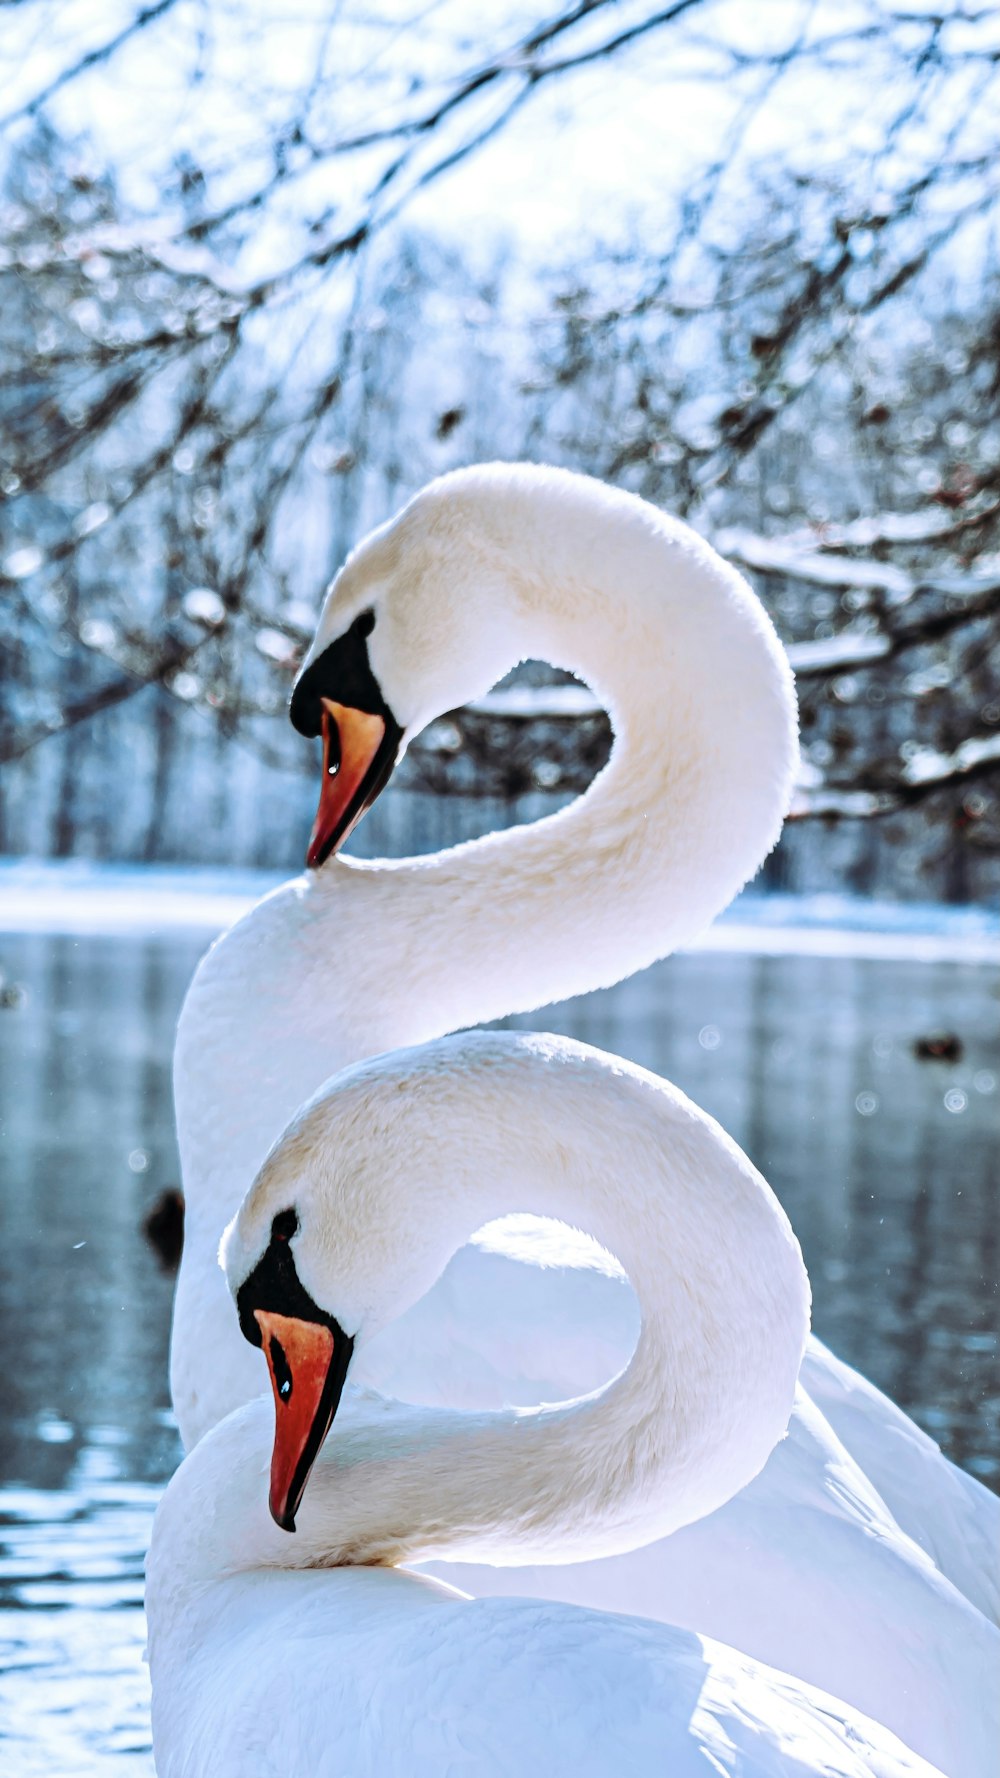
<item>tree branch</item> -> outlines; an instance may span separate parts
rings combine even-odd
[[[178,0],[154,0],[154,4],[145,7],[113,37],[103,44],[87,52],[69,67],[63,70],[29,100],[0,118],[0,129],[4,129],[14,122],[37,113],[51,98],[86,71],[107,61],[130,39],[143,29],[173,9]]]

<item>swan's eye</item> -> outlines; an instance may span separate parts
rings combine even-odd
[[[271,1242],[287,1243],[293,1235],[297,1232],[299,1225],[297,1214],[294,1209],[289,1208],[277,1214],[273,1219],[271,1233]]]
[[[361,613],[355,621],[354,627],[360,637],[364,638],[371,634],[375,626],[376,620],[374,611],[369,608]]]

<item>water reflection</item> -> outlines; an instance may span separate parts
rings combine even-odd
[[[142,1563],[159,1486],[102,1478],[89,1460],[101,1450],[84,1452],[74,1487],[65,1490],[9,1489],[0,1496],[0,1719],[3,1723],[3,1767],[22,1778],[67,1778],[113,1771],[123,1778],[148,1778],[153,1769],[149,1743],[149,1687],[143,1659]]]
[[[0,965],[27,995],[0,1013],[0,1107],[4,1187],[0,1275],[3,1410],[0,1433],[0,1714],[18,1775],[150,1778],[148,1691],[142,1659],[141,1569],[155,1497],[179,1455],[165,1384],[171,1283],[138,1231],[147,1208],[178,1177],[168,1084],[175,1013],[204,940],[188,934],[157,939],[12,937],[0,943]],[[792,1215],[814,1280],[816,1330],[910,1410],[958,1459],[995,1486],[1000,1475],[995,1325],[998,1268],[994,1162],[998,1117],[997,972],[969,966],[704,954],[676,959],[614,989],[517,1022],[565,1031],[664,1072],[726,1125],[772,1182]],[[961,1037],[960,1058],[918,1060],[913,1040],[943,1026]]]

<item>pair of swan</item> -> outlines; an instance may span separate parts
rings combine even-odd
[[[317,857],[339,839],[383,780],[402,744],[430,718],[481,693],[525,654],[578,670],[606,700],[617,733],[612,762],[583,799],[552,819],[428,858],[372,865],[338,858],[268,898],[216,946],[200,968],[182,1014],[174,1076],[188,1218],[171,1353],[175,1406],[188,1447],[261,1390],[262,1360],[242,1339],[215,1257],[220,1233],[287,1120],[326,1077],[360,1059],[613,981],[694,937],[754,871],[779,831],[795,761],[794,701],[786,662],[763,611],[743,581],[688,530],[633,498],[557,472],[495,466],[442,479],[352,555],[334,584],[296,695],[300,726],[325,731],[327,775],[313,848]],[[758,1476],[722,1506],[690,1453],[697,1521],[630,1555],[622,1545],[604,1559],[556,1566],[446,1569],[478,1594],[528,1590],[538,1622],[571,1624],[538,1596],[641,1613],[720,1638],[875,1717],[956,1778],[975,1778],[989,1759],[992,1682],[996,1504],[879,1395],[810,1341],[789,1429]],[[458,1252],[431,1293],[363,1346],[351,1365],[356,1382],[409,1392],[456,1409],[579,1395],[625,1363],[635,1338],[633,1302],[614,1267],[565,1238],[508,1224]],[[181,1719],[178,1686],[211,1710],[212,1664],[186,1659],[191,1602],[172,1621],[162,1601],[199,1592],[227,1560],[181,1535],[187,1495],[214,1496],[213,1523],[243,1548],[238,1591],[267,1583],[245,1635],[264,1633],[278,1576],[261,1568],[334,1561],[325,1528],[303,1559],[260,1517],[267,1427],[259,1401],[218,1427],[182,1466],[159,1519],[150,1594],[158,1756]],[[345,1574],[330,1576],[295,1575],[325,1625],[347,1609],[395,1636],[395,1611],[430,1610],[442,1636],[470,1636],[469,1610],[412,1578]],[[686,1659],[682,1630],[630,1626],[632,1635]],[[389,1264],[406,1193],[385,1205],[378,1253]],[[541,1142],[548,1118],[545,1094],[525,1091],[520,1115]],[[615,1190],[627,1188],[630,1130],[620,1121]],[[396,1422],[372,1408],[363,1453]],[[482,1600],[476,1620],[509,1656],[503,1636]],[[239,1676],[230,1662],[214,1697],[221,1711]],[[724,1670],[749,1685],[740,1657],[715,1653]],[[599,1099],[609,1120],[615,1098],[602,1071]],[[351,1459],[339,1426],[328,1457]],[[463,1492],[454,1509],[464,1525],[476,1501]],[[469,1146],[494,1139],[473,1118]],[[482,1554],[464,1541],[450,1555]]]

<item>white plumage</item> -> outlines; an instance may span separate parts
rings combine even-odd
[[[405,1571],[355,1568],[316,1574],[278,1572],[241,1577],[207,1588],[181,1656],[193,1674],[190,1685],[170,1693],[177,1721],[156,1731],[159,1778],[440,1778],[519,1778],[542,1772],[553,1778],[703,1778],[706,1770],[757,1778],[931,1778],[935,1771],[888,1732],[828,1696],[690,1631],[539,1600],[466,1600]]]
[[[719,1771],[786,1778],[898,1778],[930,1769],[884,1729],[837,1700],[683,1629],[536,1600],[467,1600],[411,1574],[336,1566],[463,1550],[500,1561],[620,1547],[670,1529],[756,1472],[787,1419],[807,1324],[808,1288],[796,1242],[769,1188],[714,1122],[656,1077],[567,1040],[477,1033],[377,1059],[340,1075],[303,1111],[269,1157],[227,1237],[224,1258],[234,1294],[254,1273],[269,1247],[275,1215],[295,1211],[290,1249],[300,1282],[359,1346],[417,1295],[477,1221],[524,1204],[577,1221],[623,1256],[643,1304],[643,1332],[629,1368],[601,1392],[556,1408],[475,1414],[407,1407],[361,1391],[342,1407],[308,1484],[293,1538],[273,1526],[264,1508],[272,1412],[263,1400],[238,1409],[203,1439],[176,1474],[158,1511],[147,1575],[155,1739],[160,1778],[388,1778],[419,1773],[615,1775]]]
[[[220,1234],[270,1145],[302,1100],[328,1075],[358,1058],[618,979],[691,938],[730,898],[774,843],[787,802],[795,758],[794,701],[786,661],[765,615],[746,584],[691,532],[632,498],[558,472],[496,466],[443,479],[354,554],[334,585],[313,646],[317,654],[366,606],[377,614],[369,654],[388,701],[407,731],[483,690],[524,654],[540,655],[581,672],[605,699],[617,730],[613,761],[584,798],[553,819],[424,859],[370,865],[338,858],[266,899],[213,949],[199,971],[181,1018],[175,1077],[187,1214],[185,1254],[175,1310],[171,1373],[178,1416],[187,1445],[261,1388],[260,1358],[243,1343],[214,1258]],[[791,1433],[756,1480],[728,1506],[643,1553],[543,1571],[460,1570],[477,1593],[513,1588],[657,1616],[711,1633],[842,1697],[901,1732],[956,1778],[976,1778],[988,1754],[998,1635],[980,1614],[997,1606],[1000,1506],[865,1382],[810,1341]],[[562,1237],[537,1265],[539,1237],[504,1233],[493,1244],[465,1248],[432,1294],[363,1355],[370,1379],[418,1399],[469,1406],[565,1397],[600,1384],[627,1358],[635,1339],[634,1301],[620,1280]]]

